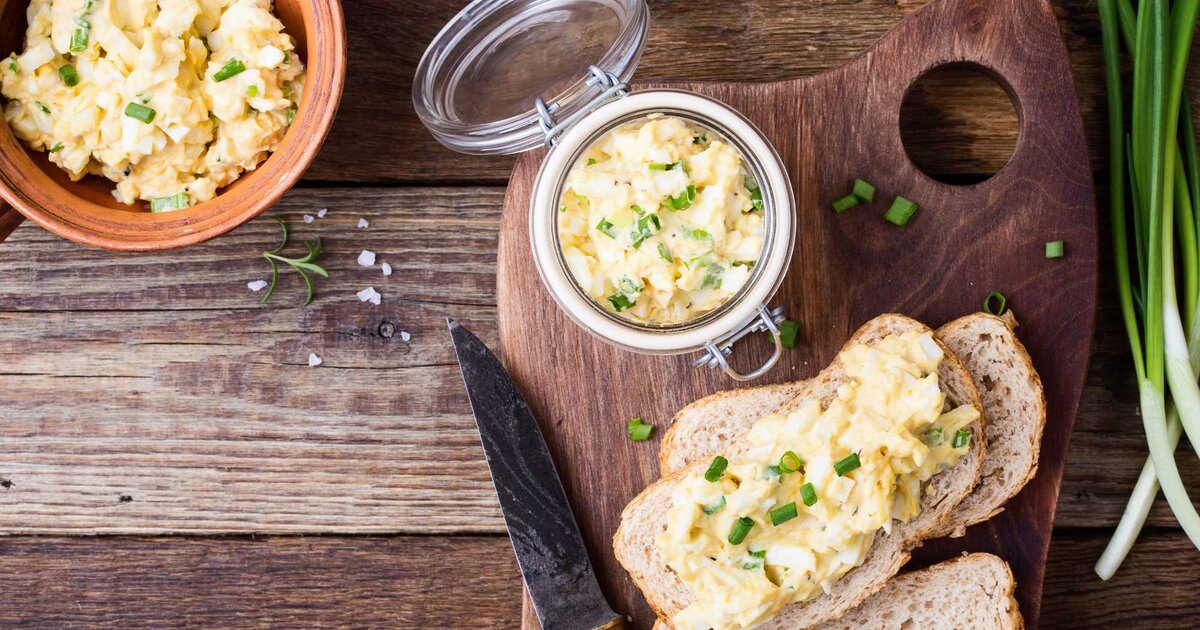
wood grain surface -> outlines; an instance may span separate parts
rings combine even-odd
[[[1027,622],[1037,626],[1042,578],[1066,448],[1086,373],[1096,297],[1097,233],[1091,174],[1066,55],[1049,5],[1025,0],[941,0],[909,16],[868,51],[843,67],[809,78],[771,83],[665,84],[707,94],[739,111],[758,127],[783,158],[796,190],[796,241],[792,265],[771,305],[781,305],[802,327],[796,359],[773,370],[758,384],[809,378],[830,361],[856,328],[880,313],[900,312],[935,326],[978,309],[988,291],[1002,289],[1022,323],[1021,335],[1046,386],[1048,417],[1038,474],[998,517],[969,531],[965,538],[927,545],[919,560],[926,563],[968,551],[992,551],[1008,561],[1018,582],[1017,595]],[[623,424],[630,417],[667,418],[690,401],[738,385],[720,372],[692,369],[693,356],[643,357],[604,345],[561,313],[541,283],[528,243],[529,201],[543,155],[536,153],[520,157],[508,189],[500,238],[498,286],[500,345],[524,350],[506,362],[540,420],[610,603],[633,616],[634,628],[650,627],[655,617],[613,554],[611,543],[625,505],[658,476],[655,450],[628,443]],[[900,111],[911,86],[930,70],[968,63],[992,75],[1011,94],[1022,121],[1013,158],[990,180],[971,186],[943,185],[923,175],[908,158],[900,135]],[[881,202],[837,215],[828,205],[846,192],[857,176],[871,181],[880,191]],[[919,201],[923,209],[901,230],[880,217],[895,194]],[[735,349],[734,363],[761,366],[769,351],[764,342]],[[1046,240],[1065,240],[1071,264],[1044,258]],[[582,400],[577,389],[595,383]]]
[[[26,222],[0,252],[0,532],[15,535],[0,539],[0,627],[513,627],[519,622],[521,588],[441,318],[454,315],[497,348],[495,266],[503,187],[513,161],[462,157],[437,147],[412,115],[408,83],[425,43],[466,0],[434,0],[424,3],[360,0],[345,3],[351,62],[345,97],[332,133],[305,181],[269,214],[212,243],[169,254],[120,256],[65,243]],[[1066,465],[1044,593],[1043,628],[1191,628],[1199,612],[1197,554],[1160,498],[1150,516],[1151,525],[1114,581],[1102,584],[1090,570],[1124,505],[1146,455],[1127,349],[1109,278],[1103,274],[1092,360]],[[923,0],[832,2],[801,0],[650,0],[654,24],[638,78],[772,80],[827,71],[862,51]],[[933,175],[949,181],[975,181],[1004,165],[1015,129],[1005,103],[948,77],[928,85],[910,124],[943,134],[911,157]],[[1098,183],[1104,180],[1103,106],[1098,24],[1093,0],[1070,0],[1053,5],[1070,55]],[[285,274],[277,297],[261,308],[244,283],[266,276],[260,252],[276,243],[275,217],[286,217],[301,238],[326,237],[332,279],[318,282],[318,300],[304,309],[299,278]],[[101,533],[325,533],[315,537],[61,537]],[[388,280],[353,263],[361,248],[375,250],[398,271]],[[370,283],[385,295],[380,308],[361,304],[353,294]],[[1200,467],[1192,456],[1180,458],[1186,484],[1200,486]],[[314,376],[302,368],[311,349],[327,360]],[[300,216],[329,206],[330,216],[307,226]],[[365,531],[420,535],[395,537],[330,535]],[[372,222],[365,232],[353,227],[360,214]]]

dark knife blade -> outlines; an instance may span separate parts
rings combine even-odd
[[[504,517],[520,568],[543,630],[590,629],[611,627],[621,619],[610,607],[602,594],[565,492],[540,430],[530,409],[500,362],[478,338],[457,322],[447,319],[455,350]]]

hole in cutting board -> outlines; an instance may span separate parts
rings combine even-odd
[[[1017,110],[1009,93],[987,69],[975,64],[960,63],[940,66],[926,73],[911,86],[902,105],[900,115],[900,133],[905,150],[914,165],[931,178],[948,184],[967,185],[985,181],[1003,168],[1015,151],[1020,128]]]

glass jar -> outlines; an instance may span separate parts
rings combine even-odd
[[[736,110],[707,96],[679,90],[651,89],[630,93],[626,83],[636,66],[648,27],[648,11],[643,0],[476,0],[448,24],[425,52],[414,83],[414,102],[419,116],[442,144],[467,154],[516,153],[544,144],[551,147],[537,175],[530,210],[530,238],[536,265],[544,285],[569,318],[602,341],[633,352],[653,354],[704,353],[693,364],[720,367],[735,380],[749,380],[765,374],[781,358],[783,347],[777,324],[783,319],[782,309],[767,308],[789,267],[795,239],[795,200],[785,166],[768,139]],[[569,271],[559,243],[557,213],[568,174],[583,152],[607,131],[653,114],[672,116],[714,133],[737,150],[748,173],[757,181],[763,199],[764,245],[750,277],[740,290],[719,307],[681,324],[659,325],[634,322],[606,310],[581,289]],[[747,334],[770,331],[776,348],[765,364],[748,373],[737,372],[727,361],[735,342]]]

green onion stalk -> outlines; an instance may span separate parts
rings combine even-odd
[[[1117,531],[1095,568],[1104,580],[1113,575],[1135,540],[1160,486],[1179,523],[1196,546],[1200,549],[1200,518],[1186,492],[1173,455],[1183,429],[1200,452],[1200,390],[1196,376],[1200,368],[1200,256],[1197,251],[1200,240],[1200,176],[1190,110],[1183,101],[1183,78],[1200,0],[1177,0],[1172,8],[1166,0],[1142,0],[1135,11],[1129,0],[1099,0],[1109,112],[1112,229],[1119,298],[1137,375],[1142,417],[1150,455]],[[1133,65],[1132,111],[1126,133],[1121,85],[1120,46],[1122,39]],[[1131,268],[1128,224],[1133,225],[1136,274]],[[1131,217],[1126,214],[1126,176],[1129,180],[1133,210]],[[1176,284],[1176,242],[1181,263],[1182,292]],[[1177,139],[1181,110],[1187,120],[1181,146]]]

